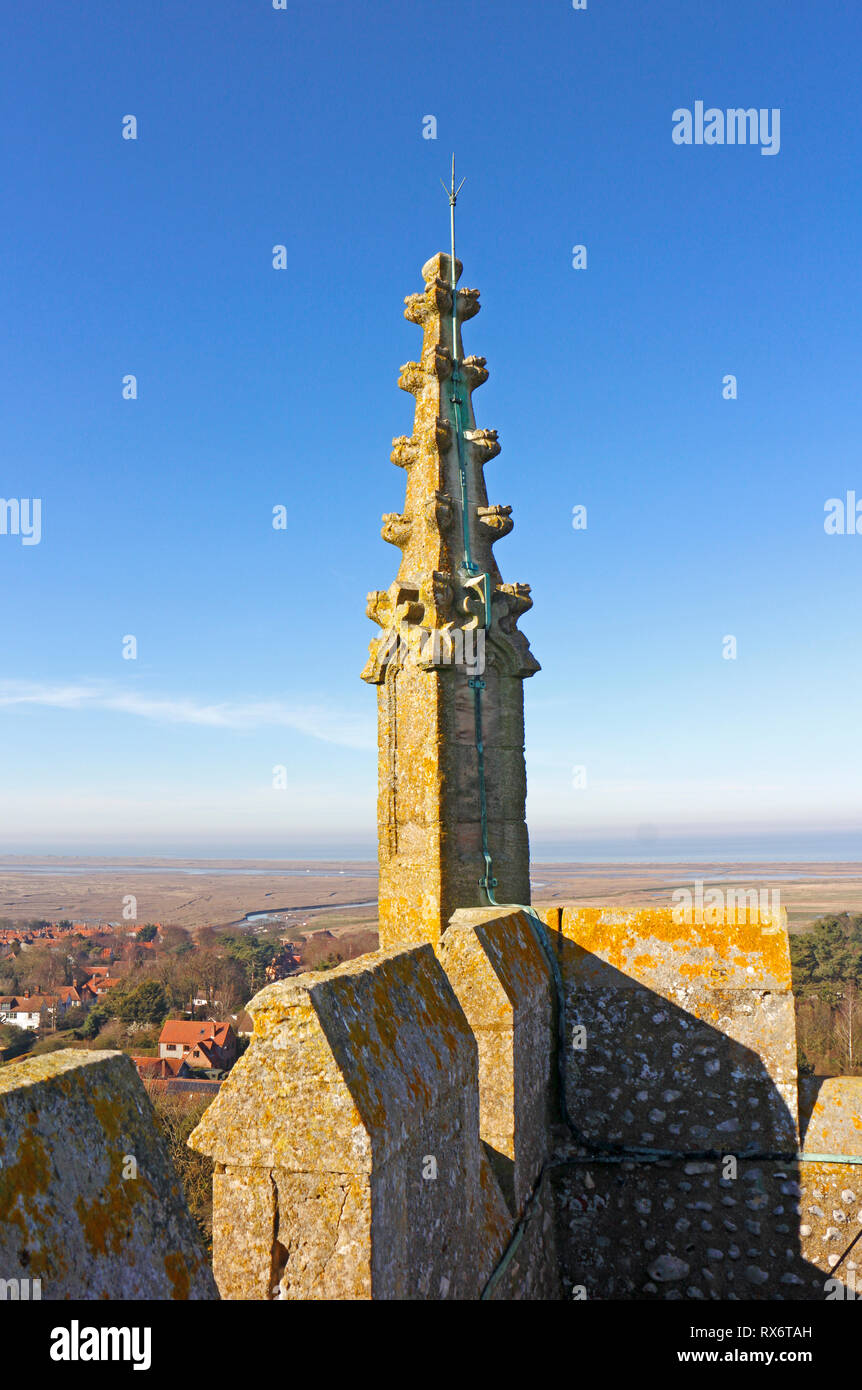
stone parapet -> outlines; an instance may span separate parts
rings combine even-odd
[[[567,1092],[569,1112],[580,1131],[590,1140],[688,1153],[752,1150],[794,1154],[798,1146],[796,1043],[787,931],[783,921],[752,914],[754,920],[689,923],[677,921],[671,908],[636,911],[566,907],[540,911],[558,955],[565,983]]]
[[[507,1251],[525,1208],[531,1216],[488,1295],[495,1299],[554,1297],[556,1270],[550,1190],[536,1191],[547,1156],[551,1029],[548,968],[526,916],[464,914],[447,930],[439,961],[429,945],[369,955],[324,973],[299,976],[265,988],[248,1006],[256,1027],[252,1042],[189,1141],[214,1159],[214,1269],[222,1297],[234,1299],[479,1299]]]
[[[786,931],[782,919],[679,924],[670,912],[559,908],[542,913],[563,983],[567,1106],[572,1131],[554,1126],[558,1016],[550,966],[530,914],[513,905],[455,912],[438,945],[378,952],[323,974],[301,976],[269,986],[252,1002],[255,1039],[192,1136],[194,1145],[215,1159],[214,1259],[219,1290],[225,1298],[522,1299],[823,1299],[836,1280],[852,1284],[862,1253],[849,1248],[862,1220],[860,1167],[832,1160],[862,1153],[862,1079],[841,1078],[802,1087],[803,1154],[799,1154],[794,1034]]]
[[[437,952],[479,1046],[480,1132],[513,1210],[522,1210],[550,1153],[553,1059],[555,1047],[551,972],[529,916],[515,906],[456,911]]]
[[[800,1164],[800,1240],[806,1259],[823,1274],[823,1288],[834,1297],[841,1291],[826,1288],[826,1281],[837,1279],[854,1289],[858,1296],[862,1289],[862,1239],[854,1242],[862,1229],[862,1077],[807,1077],[800,1083],[800,1112],[803,1135],[802,1153],[810,1158]],[[841,1155],[859,1158],[859,1163],[834,1162],[812,1159],[811,1155]]]
[[[249,1006],[256,1027],[252,1043],[190,1140],[215,1160],[214,1266],[223,1298],[469,1299],[478,1297],[508,1239],[511,1220],[479,1138],[478,1052],[476,1042],[445,974],[429,945],[407,951],[372,954],[320,975],[308,974],[266,987]]]
[[[118,1052],[67,1050],[7,1065],[0,1072],[0,1267],[3,1280],[39,1280],[41,1299],[210,1299],[218,1296],[201,1241],[158,1131],[152,1106],[130,1058]]]

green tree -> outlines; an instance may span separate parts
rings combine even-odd
[[[125,1022],[144,1023],[161,1023],[169,1012],[169,1005],[163,986],[154,980],[149,980],[122,994],[117,1000],[114,1007],[114,1016]]]
[[[30,1030],[19,1028],[13,1025],[0,1025],[0,1049],[4,1060],[8,1061],[30,1050],[36,1040],[36,1034]]]
[[[91,1040],[96,1038],[104,1025],[113,1017],[112,1011],[105,1001],[101,1001],[91,1008],[86,1016],[86,1020],[81,1030],[82,1036],[86,1039]]]
[[[82,1029],[86,1021],[86,1012],[81,1005],[73,1005],[64,1012],[58,1013],[56,1027],[57,1031],[66,1031]]]
[[[259,990],[265,982],[265,969],[282,950],[281,943],[277,940],[264,941],[252,934],[224,933],[219,936],[220,944],[227,954],[241,965],[245,974],[246,998]]]

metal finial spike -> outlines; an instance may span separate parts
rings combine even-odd
[[[452,183],[453,197],[457,198],[458,194],[466,181],[466,178],[462,179],[456,191],[455,188],[455,156],[453,151],[452,160]]]
[[[453,315],[456,301],[455,242],[455,210],[458,196],[466,181],[466,177],[462,179],[459,185],[455,187],[455,156],[453,151],[451,171],[451,182],[448,189],[441,178],[440,183],[447,195],[450,207],[450,268],[451,286],[453,297]],[[457,338],[455,321],[453,316],[453,341]]]
[[[452,160],[451,183],[447,186],[441,178],[440,182],[450,202],[450,206],[454,208],[458,196],[466,181],[466,176],[461,181],[457,188],[455,186],[455,157],[453,152]]]

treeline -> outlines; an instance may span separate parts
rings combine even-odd
[[[845,913],[826,915],[815,922],[810,931],[790,936],[790,948],[794,991],[796,998],[797,1036],[800,1071],[822,1075],[855,1074],[862,1070],[862,914]]]
[[[16,919],[0,917],[0,931],[20,931],[24,932],[45,929],[55,924],[45,919]],[[71,920],[66,919],[56,925],[71,929],[72,924]]]

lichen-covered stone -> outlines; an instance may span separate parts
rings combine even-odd
[[[494,431],[476,429],[471,392],[487,378],[483,358],[464,357],[460,325],[479,311],[477,290],[457,288],[453,329],[451,257],[440,253],[423,266],[424,291],[407,299],[406,317],[423,328],[421,360],[404,366],[398,383],[416,397],[413,435],[393,440],[392,460],[407,472],[405,511],[385,516],[382,536],[403,551],[397,577],[388,590],[369,594],[367,613],[384,631],[372,643],[363,678],[378,686],[379,793],[378,808],[380,941],[385,949],[428,941],[436,946],[453,910],[487,902],[478,884],[486,869],[482,854],[480,777],[475,702],[480,701],[489,846],[501,901],[529,903],[529,856],[525,812],[526,783],[523,723],[523,680],[539,668],[516,622],[532,604],[527,584],[504,584],[493,554],[493,543],[511,529],[510,507],[488,506],[483,464],[500,451]],[[467,505],[462,508],[458,440],[453,395],[458,391]],[[472,576],[465,569],[464,526],[469,536]],[[483,578],[487,577],[491,611],[486,612]],[[478,690],[469,682],[477,677],[485,684]],[[479,639],[483,640],[482,665],[478,665]]]
[[[846,1258],[841,1258],[862,1226],[862,1164],[816,1161],[800,1163],[798,1207],[802,1223],[800,1229],[802,1248],[808,1261],[823,1273],[823,1284],[834,1276],[846,1281],[849,1272],[862,1268],[862,1256],[858,1243]],[[800,1110],[803,1133],[803,1153],[862,1158],[862,1077],[833,1077],[829,1078],[804,1078],[800,1085]],[[856,1283],[862,1282],[857,1272]]]
[[[826,1078],[806,1078],[800,1085],[801,1110],[804,1123],[803,1153],[841,1153],[862,1158],[862,1077],[830,1077]],[[862,1191],[862,1164],[847,1169],[848,1175],[856,1179],[857,1185]]]
[[[479,1057],[480,1130],[515,1210],[522,1210],[549,1154],[553,1057],[556,1049],[551,972],[529,916],[514,906],[461,910],[454,915],[438,947],[438,956],[477,1040]]]
[[[567,1040],[567,1094],[570,1113],[585,1136],[603,1141],[677,1152],[767,1150],[791,1153],[798,1147],[795,1022],[786,927],[783,920],[723,921],[715,924],[677,922],[670,908],[635,911],[569,907],[545,914],[565,979]],[[675,1100],[664,1102],[665,1093],[677,1093]]]
[[[428,946],[367,956],[325,974],[293,978],[264,990],[253,1003],[255,1041],[192,1138],[216,1159],[214,1245],[220,1292],[229,1298],[477,1298],[485,1287],[493,1300],[548,1298],[586,1294],[587,1299],[821,1299],[857,1266],[846,1250],[862,1217],[862,1187],[851,1164],[796,1161],[796,1104],[786,1067],[794,1032],[783,1001],[789,981],[786,947],[768,922],[719,931],[680,932],[667,914],[548,912],[546,916],[566,984],[567,1041],[586,1019],[584,1046],[569,1077],[568,1108],[582,1139],[571,1135],[551,1153],[548,1109],[553,1042],[548,964],[527,915],[513,907],[456,912],[435,953]],[[859,1080],[837,1078],[804,1093],[805,1152],[855,1152],[861,1127]],[[669,1153],[648,1163],[629,1150],[642,1147]]]
[[[512,1223],[479,1137],[478,1058],[476,1042],[451,987],[430,945],[411,950],[371,954],[322,974],[305,974],[267,987],[248,1006],[256,1027],[252,1043],[191,1137],[192,1146],[211,1155],[219,1166],[214,1187],[214,1267],[222,1297],[280,1298],[468,1299],[478,1297],[509,1237]]]
[[[204,1299],[218,1297],[211,1272],[176,1175],[158,1133],[151,1103],[130,1059],[122,1053],[68,1050],[8,1065],[0,1071],[0,1266],[4,1278],[40,1279],[42,1299]]]

